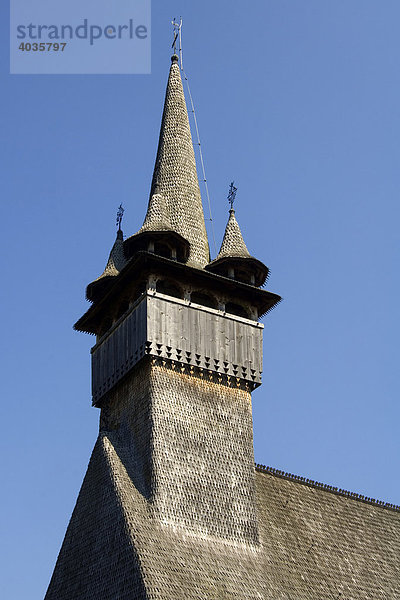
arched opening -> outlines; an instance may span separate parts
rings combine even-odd
[[[242,306],[238,304],[232,302],[228,302],[227,304],[226,302],[225,308],[226,312],[237,316],[245,318],[249,318],[249,316],[247,310]]]
[[[193,302],[207,307],[216,309],[218,306],[218,304],[215,298],[211,295],[209,295],[203,292],[199,292],[195,291],[191,293],[191,301]]]
[[[156,292],[182,299],[183,295],[182,290],[178,286],[171,282],[167,280],[158,280],[156,283]]]

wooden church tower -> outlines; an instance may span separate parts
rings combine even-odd
[[[169,75],[155,167],[146,217],[139,232],[124,240],[120,229],[103,274],[87,286],[87,297],[93,304],[74,326],[77,330],[97,335],[92,352],[92,403],[101,410],[99,435],[57,561],[45,600],[389,600],[400,597],[400,507],[259,465],[254,466],[251,399],[251,391],[261,383],[263,326],[258,320],[279,302],[280,297],[262,289],[269,269],[248,253],[232,207],[220,251],[215,261],[210,258],[190,130],[177,56],[173,56]]]
[[[104,273],[87,287],[87,297],[93,304],[74,326],[77,330],[97,335],[92,352],[92,382],[93,404],[101,410],[99,436],[52,577],[45,600],[178,598],[187,587],[194,589],[186,598],[215,598],[209,591],[196,582],[196,562],[206,561],[218,572],[217,557],[220,552],[226,554],[226,577],[238,576],[246,556],[255,561],[260,545],[256,500],[252,426],[251,391],[261,383],[263,326],[257,321],[281,299],[263,288],[269,269],[249,254],[232,209],[219,256],[211,262],[187,112],[177,56],[172,56],[155,167],[147,213],[141,230],[125,240],[119,230]],[[177,577],[175,570],[178,562],[183,572]]]

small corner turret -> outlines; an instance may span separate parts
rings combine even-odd
[[[110,253],[105,269],[101,275],[87,286],[86,292],[86,296],[88,300],[93,302],[102,297],[113,284],[114,280],[125,266],[127,262],[125,256],[124,250],[123,233],[119,226],[117,233],[116,239]]]
[[[229,211],[229,216],[220,250],[217,258],[210,263],[206,268],[210,271],[230,278],[237,281],[257,287],[261,287],[266,281],[270,270],[262,262],[251,256],[244,241],[240,228],[235,216],[235,211],[232,207]]]

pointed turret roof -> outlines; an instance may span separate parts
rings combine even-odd
[[[195,158],[188,117],[177,55],[173,55],[167,86],[157,153],[151,188],[149,207],[142,230],[157,230],[159,217],[154,216],[161,204],[159,196],[163,197],[165,208],[160,209],[164,214],[162,221],[168,221],[173,231],[179,234],[190,243],[190,248],[188,264],[198,267],[204,267],[209,261],[209,249],[199,185],[197,175]]]
[[[123,239],[123,233],[121,229],[118,229],[116,239],[110,253],[105,269],[101,275],[87,286],[86,296],[89,300],[93,300],[100,290],[103,289],[103,283],[110,278],[117,276],[126,264],[126,259],[124,254]]]
[[[217,258],[208,264],[206,269],[223,275],[234,272],[234,275],[228,275],[239,281],[250,283],[258,287],[264,284],[268,276],[269,269],[260,261],[252,256],[249,252],[245,243],[238,223],[235,216],[235,211],[232,207],[229,212],[229,216],[220,250]]]
[[[113,246],[111,250],[107,264],[103,273],[98,279],[107,276],[113,276],[118,275],[126,263],[123,247],[123,233],[120,228],[117,232],[117,236]]]
[[[251,256],[246,246],[238,223],[235,216],[235,210],[232,208],[229,212],[229,218],[226,226],[225,233],[217,260],[225,257],[239,257],[246,258]]]

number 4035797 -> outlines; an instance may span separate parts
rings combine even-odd
[[[65,47],[68,43],[52,43],[48,42],[40,43],[36,43],[22,42],[19,47],[19,50],[24,51],[34,51],[34,52],[38,51],[42,52],[47,51],[59,51],[63,52]]]

